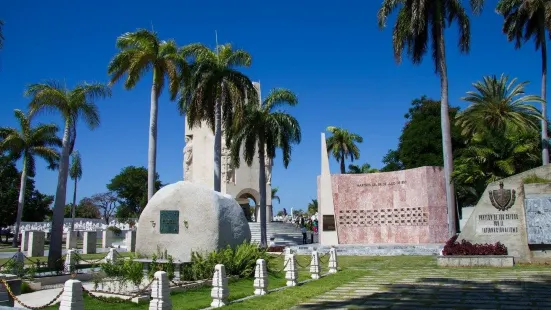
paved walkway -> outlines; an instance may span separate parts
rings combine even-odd
[[[356,280],[313,299],[295,309],[454,309],[551,309],[551,268],[540,270],[529,270],[516,268],[506,269],[464,269],[422,268],[410,269],[404,268],[380,269],[382,270],[370,269],[373,274]]]

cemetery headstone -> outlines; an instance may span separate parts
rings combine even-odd
[[[85,231],[83,235],[83,254],[94,254],[96,253],[97,243],[97,232],[95,231]]]
[[[102,231],[102,248],[107,248],[111,246],[112,245],[113,235],[113,231],[107,229]]]
[[[45,233],[40,231],[31,231],[29,234],[28,256],[33,257],[37,257],[44,256],[45,238]]]
[[[77,240],[78,238],[77,231],[68,231],[66,235],[66,248],[67,250],[72,249],[76,249],[77,247]]]

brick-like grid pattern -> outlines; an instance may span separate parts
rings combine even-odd
[[[368,209],[354,210],[339,210],[338,220],[339,224],[346,227],[370,227],[387,225],[388,226],[424,226],[428,225],[428,210],[422,207],[412,208],[380,209],[366,210]]]

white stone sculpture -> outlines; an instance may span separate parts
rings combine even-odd
[[[286,281],[287,279],[286,286],[297,286],[297,280],[298,276],[296,260],[296,254],[291,254],[288,258],[284,269],[286,272],[285,277]]]
[[[267,294],[268,284],[268,276],[267,272],[266,261],[263,259],[259,259],[256,261],[255,274],[255,279],[253,285],[254,289],[254,295],[263,295]]]
[[[319,254],[318,252],[314,250],[312,253],[311,260],[310,268],[311,278],[314,279],[320,279],[321,268],[320,263]]]
[[[210,307],[217,308],[222,307],[226,305],[228,301],[227,299],[229,294],[228,281],[226,276],[225,267],[223,264],[217,264],[215,267],[215,271],[212,279],[212,283],[211,296],[213,300]]]
[[[335,248],[333,247],[331,247],[329,251],[329,260],[328,265],[329,269],[329,273],[337,273],[338,264],[337,259],[337,253]]]
[[[172,305],[170,297],[169,279],[167,273],[163,271],[157,271],[154,275],[155,281],[152,286],[151,296],[151,300],[149,306],[149,310],[168,310],[172,309]]]
[[[193,145],[192,136],[186,136],[185,138],[186,144],[183,150],[184,156],[184,179],[187,181],[192,181],[192,177],[193,169],[192,171],[193,151]]]
[[[266,183],[269,185],[271,185],[272,170],[273,163],[273,159],[266,155],[265,156],[265,165]]]

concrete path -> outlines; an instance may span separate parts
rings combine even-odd
[[[371,275],[358,279],[310,300],[294,309],[447,309],[551,309],[551,269],[535,270],[529,270],[517,268],[503,269],[466,269],[422,268],[409,269],[405,267],[401,268],[367,269],[372,271]]]

